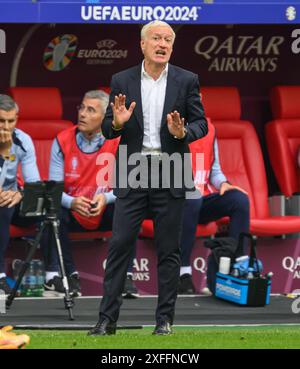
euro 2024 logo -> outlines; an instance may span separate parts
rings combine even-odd
[[[78,40],[76,36],[71,34],[63,34],[65,35],[54,37],[56,38],[52,39],[45,49],[43,57],[44,61],[44,66],[49,70],[53,72],[59,72],[66,68],[70,63],[75,56],[75,52],[78,44]]]

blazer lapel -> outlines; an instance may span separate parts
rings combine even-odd
[[[166,120],[167,114],[171,112],[174,107],[178,94],[180,86],[176,73],[173,66],[169,63],[167,82],[165,99],[162,117],[161,126],[161,130],[166,122]]]
[[[130,102],[130,103],[134,101],[136,102],[136,106],[134,110],[134,113],[139,124],[142,130],[144,129],[143,116],[142,106],[141,89],[141,65],[139,65],[131,76],[131,82],[128,87]]]

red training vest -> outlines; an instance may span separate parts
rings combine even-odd
[[[192,165],[195,187],[200,191],[202,195],[206,195],[210,193],[214,192],[213,187],[209,183],[210,174],[211,170],[214,160],[214,148],[215,132],[215,128],[212,124],[208,118],[208,132],[206,136],[193,142],[189,144],[191,155]]]
[[[105,140],[104,144],[96,152],[90,153],[85,153],[80,150],[76,141],[77,127],[75,126],[62,131],[56,136],[64,157],[64,191],[69,195],[75,197],[83,196],[92,200],[96,193],[108,192],[112,189],[115,158],[119,142],[119,138],[111,140]],[[101,221],[103,211],[99,216],[93,217],[84,217],[76,212],[72,211],[73,216],[83,227],[89,230],[93,230],[97,229]]]

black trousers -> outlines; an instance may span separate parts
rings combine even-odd
[[[172,324],[174,317],[175,304],[177,296],[177,290],[180,268],[180,246],[179,246],[182,223],[183,209],[185,198],[174,198],[168,189],[138,189],[136,190],[131,190],[127,197],[117,199],[115,205],[115,209],[113,221],[113,233],[110,243],[104,282],[104,294],[100,308],[100,318],[107,317],[112,321],[116,322],[118,318],[120,307],[122,303],[122,292],[129,263],[132,252],[142,222],[150,211],[153,217],[155,234],[155,242],[158,260],[157,268],[158,278],[158,303],[156,313],[156,322],[168,320]]]

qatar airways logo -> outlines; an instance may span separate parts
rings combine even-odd
[[[241,36],[232,35],[226,38],[213,35],[208,35],[199,39],[195,44],[194,49],[195,53],[204,59],[208,64],[208,71],[217,72],[275,72],[277,69],[278,62],[282,45],[286,39],[282,36],[274,36],[270,37],[266,36],[239,35]]]
[[[282,261],[282,267],[293,275],[293,279],[300,279],[300,257],[298,257],[294,258],[290,256],[286,256]]]
[[[142,281],[147,282],[151,280],[150,271],[150,260],[147,258],[135,258],[133,261],[133,266],[132,264],[133,270],[133,277],[132,275],[134,281]],[[107,259],[105,259],[102,264],[102,266],[104,270],[106,269]]]
[[[0,54],[5,54],[6,52],[6,36],[5,31],[0,29]]]

